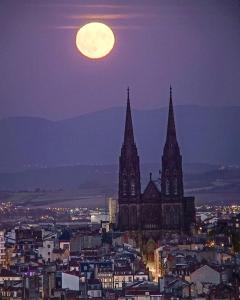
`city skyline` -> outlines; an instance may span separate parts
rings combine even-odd
[[[0,5],[0,64],[1,68],[0,99],[0,300],[74,300],[78,299],[127,300],[153,300],[192,299],[199,300],[240,299],[240,138],[240,91],[238,87],[240,75],[240,2],[235,0],[44,0],[1,0]]]

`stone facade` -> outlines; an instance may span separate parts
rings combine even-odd
[[[169,233],[182,233],[189,234],[191,227],[195,222],[195,206],[193,197],[184,197],[182,165],[182,159],[179,146],[177,141],[172,98],[172,91],[170,88],[170,96],[168,120],[166,140],[162,157],[162,163],[161,182],[160,187],[152,178],[151,173],[149,182],[145,190],[141,193],[140,170],[140,166],[138,153],[134,138],[133,127],[129,95],[129,89],[128,92],[126,116],[124,139],[119,160],[119,184],[118,203],[119,207],[118,224],[119,231],[127,231],[131,235],[139,239],[139,243],[143,243],[147,248],[147,242],[151,239],[156,243],[165,235]]]

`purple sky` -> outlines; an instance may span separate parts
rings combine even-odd
[[[167,105],[170,82],[173,86],[174,104],[225,105],[240,105],[240,6],[238,0],[124,0],[115,1],[67,0],[0,0],[0,76],[0,117],[21,115],[46,117],[52,119],[59,119],[72,117],[89,112],[116,106],[123,106],[126,102],[126,87],[130,84],[133,107],[141,109],[153,109]],[[116,44],[111,54],[102,60],[96,61],[90,60],[82,56],[75,47],[75,36],[78,28],[90,21],[102,21],[113,28],[116,38]]]

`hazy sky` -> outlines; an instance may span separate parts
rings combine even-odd
[[[0,105],[0,117],[21,115],[46,117],[52,119],[61,119],[111,107],[125,105],[126,95],[126,87],[130,84],[133,107],[141,109],[153,109],[167,105],[170,82],[173,86],[174,104],[223,105],[240,105],[240,5],[238,0],[125,0],[118,1],[62,0],[0,0]],[[75,47],[75,37],[77,29],[89,21],[102,21],[113,28],[116,38],[116,44],[111,54],[104,59],[97,61],[90,60],[82,56]]]

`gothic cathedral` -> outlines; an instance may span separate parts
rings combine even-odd
[[[152,238],[155,242],[167,234],[175,233],[186,234],[190,234],[191,225],[195,223],[195,210],[194,197],[184,197],[182,165],[182,158],[177,140],[172,99],[172,90],[170,86],[170,95],[168,119],[166,139],[162,157],[161,183],[159,188],[155,181],[153,181],[151,176],[148,184],[143,192],[141,192],[140,169],[137,147],[134,140],[134,136],[130,102],[128,89],[126,116],[124,139],[119,160],[119,180],[118,203],[119,207],[118,220],[118,229],[123,232],[137,233],[141,233],[141,239],[147,241]]]

